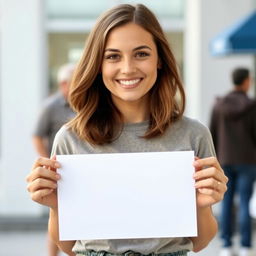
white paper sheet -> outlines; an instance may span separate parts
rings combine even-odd
[[[196,203],[193,175],[194,171],[192,164],[195,154],[191,151],[182,151],[179,152],[120,153],[108,154],[64,155],[58,155],[57,159],[62,166],[58,171],[62,177],[58,184],[59,229],[60,235],[60,240],[115,239],[130,238],[175,237],[197,236]]]

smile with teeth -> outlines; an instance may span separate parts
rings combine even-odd
[[[127,87],[131,87],[137,84],[142,80],[140,79],[133,79],[131,80],[118,80],[119,83],[123,86]]]

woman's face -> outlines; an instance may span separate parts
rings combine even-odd
[[[122,26],[114,28],[109,34],[106,44],[102,65],[102,75],[105,86],[111,93],[113,101],[119,109],[127,103],[131,104],[138,103],[140,107],[143,106],[147,107],[147,94],[154,84],[156,80],[157,76],[158,55],[156,46],[151,34],[137,24],[129,23]]]

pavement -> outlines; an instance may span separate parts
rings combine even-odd
[[[46,241],[46,231],[43,230],[39,231],[34,230],[32,231],[6,231],[4,232],[0,231],[0,256],[47,256]],[[218,234],[205,249],[198,253],[189,253],[189,256],[218,256],[218,251],[219,253],[221,243]],[[256,242],[256,229],[254,235],[254,245]],[[235,241],[238,245],[238,236],[235,236]],[[58,256],[63,256],[66,254],[61,254]],[[256,254],[256,247],[255,250],[255,256]]]

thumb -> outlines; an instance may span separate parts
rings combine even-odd
[[[52,155],[50,159],[51,160],[52,160],[56,161],[57,159],[56,155]],[[49,169],[56,172],[56,168],[49,167],[51,168]]]
[[[194,160],[195,158],[195,160],[193,164],[193,165],[195,168],[195,170],[196,172],[202,169],[201,167],[197,165],[197,160],[200,160],[200,158],[196,156],[195,156]]]
[[[56,160],[57,159],[56,155],[52,155],[50,159],[52,160]]]

